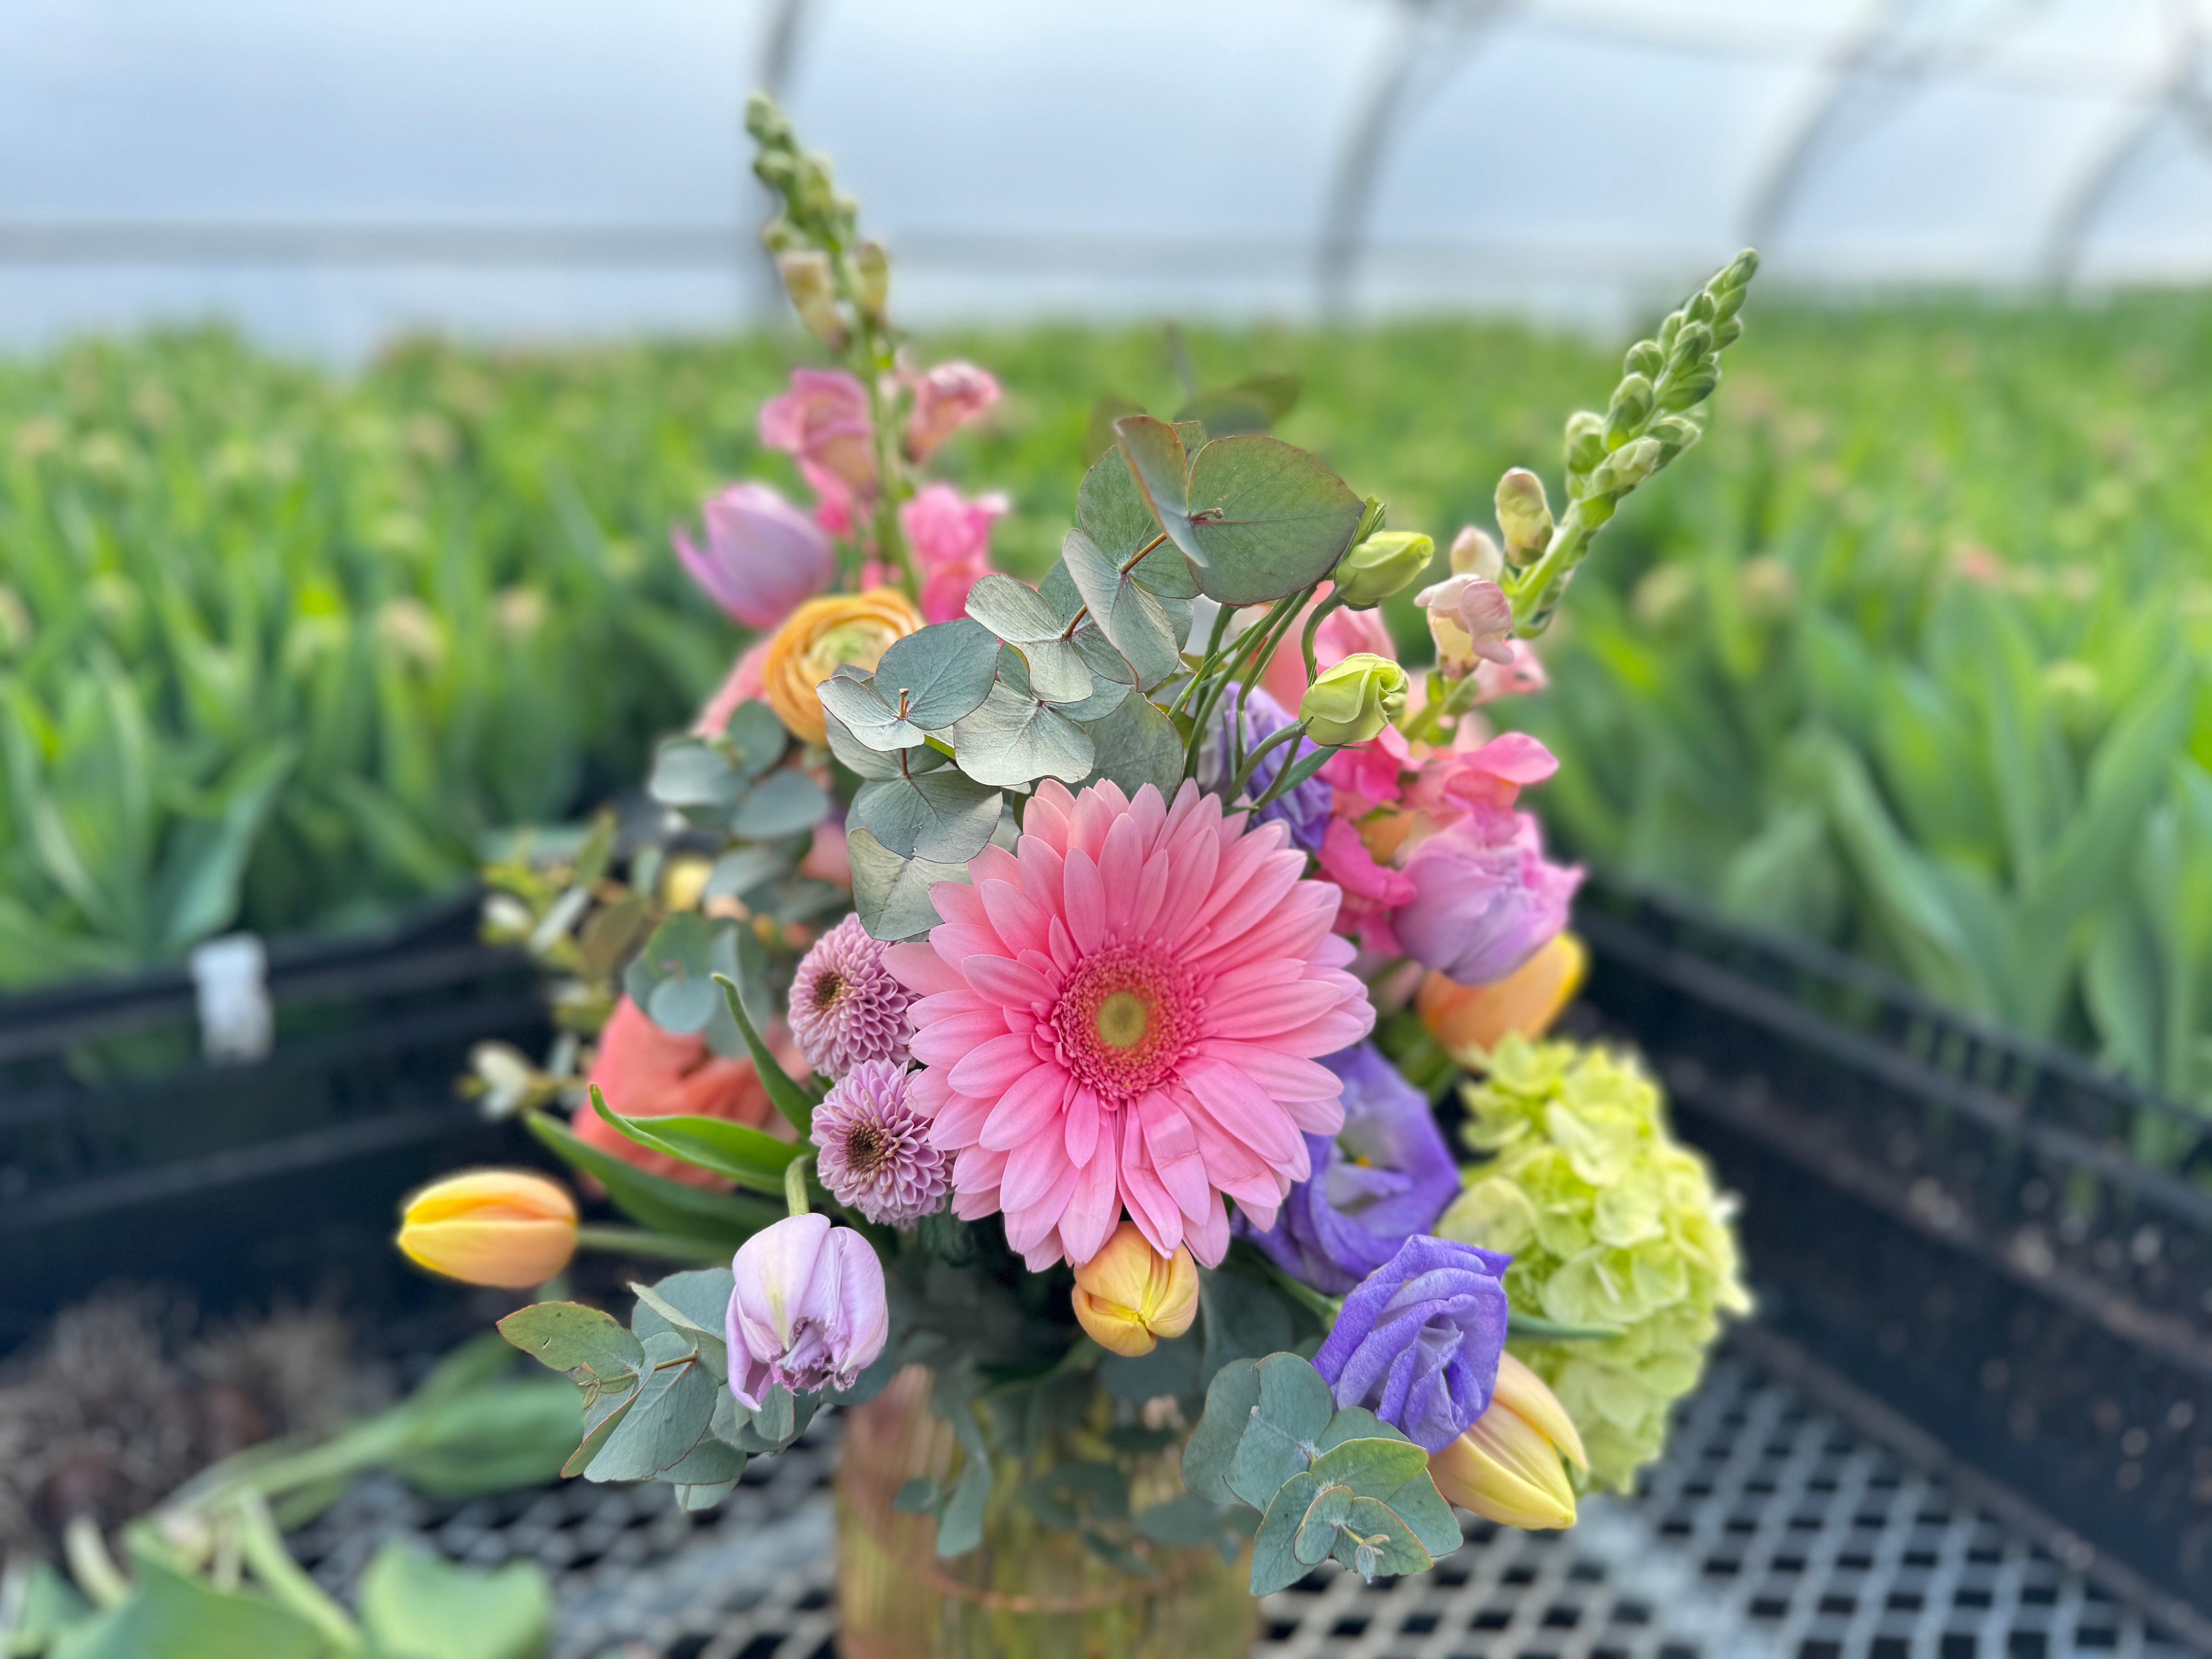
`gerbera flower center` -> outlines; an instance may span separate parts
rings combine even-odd
[[[1166,1079],[1197,1034],[1203,1005],[1188,975],[1171,963],[1152,953],[1123,948],[1096,955],[1076,967],[1064,985],[1051,1020],[1061,1060],[1076,1079],[1093,1089],[1104,1102],[1119,1104],[1135,1099]]]

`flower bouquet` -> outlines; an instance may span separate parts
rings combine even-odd
[[[1727,1313],[1745,1307],[1723,1206],[1630,1060],[1538,1038],[1580,978],[1566,911],[1580,872],[1552,862],[1517,795],[1555,768],[1535,739],[1489,728],[1484,705],[1542,684],[1534,648],[1595,536],[1630,493],[1693,443],[1756,262],[1742,255],[1632,349],[1607,410],[1569,421],[1563,507],[1524,470],[1498,487],[1498,536],[1465,530],[1422,591],[1436,665],[1402,667],[1375,607],[1429,574],[1437,550],[1307,453],[1265,433],[1126,413],[1082,483],[1060,560],[1034,587],[988,567],[990,514],[911,471],[997,390],[971,366],[915,370],[885,319],[888,263],[772,106],[753,106],[759,171],[784,204],[767,237],[800,316],[844,368],[799,373],[761,422],[819,494],[811,515],[755,484],[708,503],[707,545],[678,551],[732,614],[764,631],[691,733],[661,748],[647,787],[661,818],[617,854],[611,824],[564,858],[505,866],[493,920],[571,973],[553,1065],[487,1054],[483,1084],[640,1226],[586,1229],[554,1182],[511,1173],[454,1177],[413,1200],[400,1243],[420,1261],[477,1281],[531,1286],[555,1275],[578,1243],[720,1262],[637,1285],[632,1317],[549,1300],[501,1322],[510,1341],[579,1382],[585,1412],[572,1474],[672,1482],[686,1506],[710,1504],[828,1404],[846,1405],[845,1638],[854,1651],[1018,1650],[1029,1620],[1109,1621],[1104,1651],[1209,1651],[1249,1634],[1247,1604],[1332,1559],[1369,1577],[1419,1572],[1463,1543],[1457,1508],[1512,1527],[1571,1525],[1581,1485],[1628,1483]],[[1436,1110],[1458,1085],[1464,1170]]]

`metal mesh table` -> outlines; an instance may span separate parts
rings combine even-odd
[[[1667,1455],[1633,1499],[1591,1499],[1571,1534],[1538,1535],[1475,1525],[1468,1547],[1423,1577],[1364,1583],[1331,1565],[1265,1602],[1261,1659],[2041,1659],[2086,1654],[2156,1659],[2212,1650],[2212,1631],[2005,1493],[1950,1467],[1941,1451],[1786,1344],[1754,1328],[1731,1341],[1683,1413]],[[666,1489],[568,1486],[455,1506],[430,1505],[392,1483],[365,1481],[294,1545],[325,1583],[343,1592],[382,1536],[408,1531],[448,1555],[483,1565],[531,1555],[553,1571],[562,1608],[554,1659],[828,1659],[834,1654],[833,1422],[823,1423],[783,1459],[758,1461],[717,1511],[694,1518],[676,1511]]]

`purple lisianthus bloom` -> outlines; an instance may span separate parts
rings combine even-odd
[[[1508,1301],[1500,1279],[1512,1257],[1426,1235],[1408,1239],[1394,1257],[1349,1294],[1313,1362],[1340,1407],[1364,1406],[1432,1454],[1441,1450],[1468,1429],[1488,1407],[1508,1331]]]
[[[1248,757],[1259,744],[1296,721],[1269,693],[1255,684],[1246,696],[1238,681],[1228,684],[1202,752],[1199,780],[1201,787],[1218,793],[1231,781],[1231,749],[1226,740],[1230,720],[1238,719],[1240,696],[1243,751]],[[1304,851],[1317,854],[1328,826],[1334,799],[1333,787],[1317,775],[1307,779],[1255,815],[1261,821],[1281,821],[1289,827],[1291,842]],[[1243,793],[1249,799],[1259,799],[1287,764],[1318,751],[1316,744],[1304,738],[1272,749],[1256,765]]]
[[[1457,1169],[1425,1097],[1405,1080],[1371,1043],[1364,1042],[1321,1060],[1343,1080],[1344,1126],[1336,1136],[1305,1135],[1313,1175],[1293,1187],[1273,1229],[1262,1232],[1240,1211],[1234,1226],[1287,1272],[1327,1294],[1341,1295],[1392,1258],[1409,1237],[1426,1232],[1460,1188]]]

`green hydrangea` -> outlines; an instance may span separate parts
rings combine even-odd
[[[1672,1136],[1659,1089],[1630,1056],[1563,1041],[1534,1044],[1515,1035],[1495,1049],[1488,1077],[1465,1084],[1468,1144],[1490,1157],[1465,1173],[1466,1189],[1437,1224],[1438,1235],[1514,1255],[1504,1281],[1513,1309],[1566,1324],[1623,1327],[1619,1338],[1514,1342],[1513,1348],[1556,1392],[1584,1438],[1594,1481],[1626,1491],[1638,1468],[1660,1455],[1670,1406],[1696,1385],[1723,1314],[1748,1313],[1727,1198],[1716,1191],[1708,1166]]]

